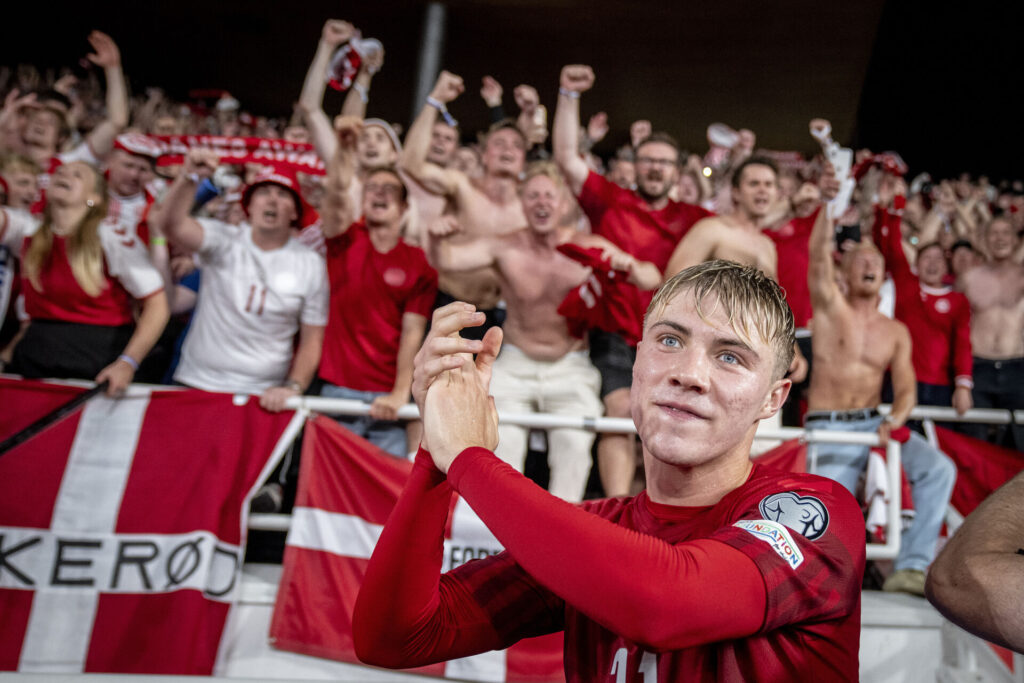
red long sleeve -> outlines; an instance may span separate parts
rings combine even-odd
[[[391,514],[371,557],[353,614],[354,643],[357,655],[365,663],[392,668],[408,668],[470,655],[507,646],[492,626],[488,615],[460,583],[441,580],[444,534],[452,492],[443,474],[434,467],[429,455],[421,449],[408,482]]]
[[[740,551],[717,540],[705,539],[673,545],[654,537],[626,529],[549,495],[484,448],[471,448],[461,452],[448,471],[449,482],[464,497],[515,560],[534,579],[591,618],[617,634],[659,650],[671,650],[755,634],[764,624],[767,595],[764,580],[754,561]]]

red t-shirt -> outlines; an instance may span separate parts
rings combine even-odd
[[[387,392],[392,390],[397,372],[397,359],[403,314],[412,313],[429,317],[436,297],[438,276],[428,263],[423,251],[400,240],[396,247],[387,253],[379,253],[372,247],[366,225],[360,221],[352,224],[346,232],[326,241],[330,297],[329,311],[319,375],[331,384],[361,391]]]
[[[779,471],[755,464],[747,481],[710,507],[686,508],[654,504],[645,493],[630,499],[612,499],[583,504],[583,511],[548,495],[485,449],[472,448],[457,456],[446,480],[466,500],[506,548],[506,553],[467,563],[436,580],[449,486],[421,451],[413,475],[374,552],[356,609],[357,649],[371,660],[407,667],[510,644],[521,638],[564,629],[567,683],[597,682],[858,680],[861,582],[865,560],[864,527],[859,505],[842,486],[821,477]],[[380,643],[378,626],[400,640]],[[360,628],[368,640],[359,643]]]
[[[873,235],[876,244],[885,257],[887,267],[895,283],[895,317],[907,326],[912,340],[912,360],[918,382],[942,386],[952,386],[956,377],[972,378],[973,362],[970,339],[970,305],[966,297],[948,286],[933,288],[921,284],[911,268],[901,244],[901,216],[876,207]]]
[[[665,207],[657,211],[651,211],[636,192],[622,188],[591,170],[577,199],[588,218],[595,234],[601,235],[641,261],[651,262],[663,272],[677,244],[696,222],[713,214],[701,207],[681,202],[669,201]],[[633,319],[620,321],[619,326],[631,344],[636,345],[626,331],[643,326],[639,322],[654,295],[654,291],[642,291],[631,284],[626,283],[610,296],[622,299],[614,308],[635,309]]]
[[[808,280],[809,258],[809,239],[820,208],[805,218],[796,217],[776,229],[764,229],[763,231],[775,244],[778,266],[778,282],[785,292],[787,301],[793,313],[796,328],[806,328],[812,316],[812,308]]]
[[[137,239],[127,243],[101,226],[99,232],[103,253],[104,288],[95,298],[85,292],[74,277],[68,258],[65,237],[55,235],[49,255],[40,272],[41,291],[32,286],[22,267],[22,291],[27,315],[32,319],[51,320],[94,325],[119,326],[134,323],[133,299],[143,299],[163,289],[163,278],[151,263],[143,245]],[[20,257],[24,257],[39,222],[24,212],[5,210],[1,219],[0,240],[10,246],[18,245]]]

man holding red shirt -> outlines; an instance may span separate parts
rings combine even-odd
[[[630,408],[643,444],[647,489],[635,498],[603,500],[577,507],[553,498],[496,458],[497,415],[487,394],[491,367],[500,347],[501,331],[490,330],[482,342],[459,338],[459,329],[484,321],[471,305],[456,303],[435,311],[431,332],[417,358],[413,392],[424,417],[424,439],[412,475],[375,548],[354,613],[355,652],[367,663],[392,667],[410,667],[505,647],[525,637],[564,630],[566,681],[732,681],[857,680],[861,580],[865,557],[863,522],[857,502],[840,485],[817,476],[776,471],[750,462],[749,453],[758,422],[779,409],[791,385],[784,375],[793,355],[793,321],[780,287],[756,269],[718,259],[685,270],[665,283],[649,307],[635,365]],[[445,524],[452,490],[462,495],[504,546],[507,552],[466,564],[438,578]]]
[[[678,180],[680,163],[679,147],[671,137],[663,133],[654,133],[639,142],[635,149],[636,191],[624,189],[589,169],[578,149],[580,125],[579,102],[581,94],[593,87],[594,73],[588,65],[569,65],[562,69],[552,137],[554,157],[596,234],[606,238],[639,261],[653,263],[663,274],[676,245],[694,223],[711,214],[701,207],[671,200],[668,195]],[[591,359],[602,375],[601,394],[608,417],[628,417],[632,366],[637,340],[621,333],[640,328],[638,322],[652,294],[634,292],[642,305],[635,310],[635,320],[623,320],[620,335],[596,330],[590,338]],[[606,435],[598,442],[598,458],[603,488],[608,496],[628,495],[635,468],[631,435]]]

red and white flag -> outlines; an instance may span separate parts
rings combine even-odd
[[[320,415],[307,422],[303,446],[299,488],[284,557],[284,567],[270,629],[271,644],[279,649],[358,664],[352,641],[352,611],[373,548],[411,470],[412,463],[392,457]],[[529,681],[539,683],[564,680],[562,660],[562,633],[522,641],[505,651],[486,653],[415,670],[429,675],[476,681]],[[455,496],[446,531],[443,571],[503,549],[465,502]]]
[[[231,395],[189,391],[149,391],[135,386],[128,397],[113,400],[97,395],[79,411],[0,457],[0,670],[47,673],[213,674],[225,621],[237,591],[243,555],[248,497],[273,465],[273,455],[292,414],[268,414],[253,401],[236,406]],[[77,387],[2,379],[0,383],[0,439],[10,436],[83,391]]]

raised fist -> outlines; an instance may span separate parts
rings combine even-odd
[[[442,103],[446,104],[457,98],[464,90],[463,78],[447,71],[442,71],[439,75],[431,94],[432,97]]]
[[[120,52],[116,44],[108,35],[98,31],[94,31],[88,36],[88,40],[95,53],[88,54],[87,57],[91,62],[103,68],[119,67],[121,63],[121,59]]]
[[[593,85],[595,80],[595,76],[591,67],[586,65],[568,65],[562,68],[560,79],[560,87],[566,90],[574,92],[582,93],[590,89]]]
[[[337,116],[334,121],[334,126],[338,141],[340,146],[345,149],[355,149],[360,133],[363,127],[363,122],[362,118],[355,116]]]
[[[502,102],[503,88],[497,80],[487,74],[482,80],[482,85],[480,91],[480,95],[488,107],[493,107],[500,106]]]
[[[831,133],[831,125],[828,120],[821,118],[813,118],[809,124],[810,135],[820,142],[823,142],[829,138]]]
[[[529,85],[521,84],[514,89],[513,95],[517,106],[524,114],[530,115],[539,104],[539,96],[535,88]]]
[[[325,43],[332,47],[336,47],[350,40],[355,34],[355,28],[350,22],[334,19],[330,19],[325,22],[322,32],[321,40]]]
[[[602,140],[610,130],[606,112],[598,112],[589,119],[587,126],[587,136],[591,142],[596,143]]]
[[[186,157],[183,172],[187,176],[195,174],[202,178],[210,178],[219,165],[219,155],[213,149],[195,148],[190,150]]]
[[[637,120],[632,123],[630,127],[630,135],[631,145],[635,148],[644,140],[652,134],[652,123],[648,120]]]

